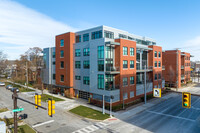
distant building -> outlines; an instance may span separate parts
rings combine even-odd
[[[165,82],[162,76],[162,70],[164,70],[162,63],[162,47],[156,45],[156,41],[150,38],[134,35],[124,31],[105,26],[100,26],[94,28],[81,31],[74,33],[70,32],[59,35],[56,36],[55,56],[53,56],[53,48],[45,48],[43,52],[44,56],[45,67],[43,70],[43,83],[47,86],[55,85],[54,88],[57,92],[70,97],[78,96],[86,99],[90,98],[91,102],[101,103],[104,98],[107,103],[110,102],[110,97],[114,95],[113,103],[115,105],[123,103],[129,103],[144,96],[144,72],[147,71],[147,93],[152,94],[153,88],[164,88]]]

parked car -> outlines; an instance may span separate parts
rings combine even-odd
[[[0,86],[5,86],[5,83],[4,82],[0,82]]]
[[[14,87],[12,85],[8,85],[7,84],[6,89],[10,90]]]
[[[11,90],[13,93],[16,88],[16,90],[17,94],[19,92],[19,88],[13,87]]]

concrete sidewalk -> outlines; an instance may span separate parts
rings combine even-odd
[[[13,118],[13,112],[11,111],[8,111],[0,113],[0,117],[1,119],[8,118]]]

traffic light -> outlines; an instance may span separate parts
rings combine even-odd
[[[41,106],[41,95],[35,94],[35,104],[37,104],[37,105]],[[36,109],[38,109],[38,106],[35,106]]]
[[[51,118],[53,115],[54,113],[55,115],[55,109],[54,111],[55,107],[55,100],[49,99],[48,102],[48,114]]]
[[[191,108],[191,94],[187,92],[183,92],[182,95],[182,107],[185,108]]]

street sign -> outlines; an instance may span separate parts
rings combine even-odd
[[[13,109],[12,112],[19,112],[24,110],[24,108],[20,108],[16,109]]]
[[[159,97],[160,99],[161,95],[161,89],[157,88],[154,88],[153,91],[153,96],[155,97]]]

